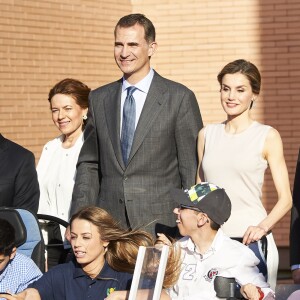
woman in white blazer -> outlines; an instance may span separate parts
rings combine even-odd
[[[38,177],[40,189],[40,200],[38,213],[52,215],[64,220],[68,221],[71,216],[69,216],[69,211],[76,172],[76,165],[83,142],[83,131],[87,117],[89,88],[83,83],[77,80],[68,78],[59,82],[50,90],[48,98],[52,115],[52,120],[61,133],[60,136],[48,142],[44,147],[37,168]],[[47,235],[45,238],[47,244]]]

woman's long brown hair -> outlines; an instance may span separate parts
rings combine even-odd
[[[91,206],[83,208],[73,215],[70,221],[70,225],[76,219],[82,219],[88,221],[97,227],[102,241],[107,241],[109,242],[105,256],[107,263],[114,269],[121,272],[126,272],[133,273],[137,257],[139,246],[146,246],[144,247],[154,246],[154,240],[151,234],[143,230],[137,229],[132,230],[130,229],[123,229],[115,219],[104,209]],[[180,268],[180,252],[171,245],[169,253],[169,257],[164,280],[164,287],[170,287],[174,285],[178,279]]]

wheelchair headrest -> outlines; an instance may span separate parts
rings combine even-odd
[[[12,208],[0,207],[0,218],[6,220],[14,227],[15,231],[15,239],[16,247],[18,247],[23,244],[24,244],[27,238],[27,234],[25,225],[18,211]]]

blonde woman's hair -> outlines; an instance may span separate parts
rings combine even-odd
[[[88,221],[97,227],[102,241],[108,241],[109,243],[106,250],[105,257],[108,264],[114,269],[121,272],[126,272],[133,273],[137,257],[139,246],[146,246],[144,247],[154,246],[154,240],[151,234],[143,230],[137,229],[132,230],[130,229],[123,229],[117,221],[105,210],[98,207],[90,206],[81,209],[73,215],[70,221],[70,225],[76,219],[80,219]],[[178,278],[180,270],[180,253],[171,245],[170,250],[169,258],[164,280],[164,287],[170,287],[174,285]]]

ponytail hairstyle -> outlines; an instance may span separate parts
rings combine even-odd
[[[117,271],[124,272],[133,273],[135,266],[139,248],[139,246],[151,247],[154,246],[154,240],[151,234],[143,230],[137,229],[132,230],[130,229],[123,229],[115,219],[105,210],[98,207],[90,206],[81,209],[73,215],[70,221],[70,225],[76,219],[86,220],[96,226],[100,235],[101,240],[109,242],[106,249],[105,258],[110,267]],[[169,261],[172,265],[167,267],[168,271],[165,274],[164,284],[166,282],[166,287],[173,286],[179,277],[174,275],[174,270],[178,270],[180,273],[180,256],[174,247],[170,247]]]
[[[221,87],[223,78],[226,74],[231,74],[240,73],[244,75],[249,80],[252,90],[253,94],[259,95],[261,86],[261,76],[259,71],[257,67],[252,63],[251,62],[244,59],[240,59],[233,61],[224,66],[217,76],[217,79]]]

